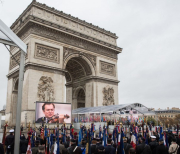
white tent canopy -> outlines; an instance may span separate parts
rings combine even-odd
[[[140,114],[147,115],[155,115],[155,112],[151,111],[149,111],[149,109],[143,105],[139,103],[133,103],[131,104],[126,104],[114,105],[104,106],[92,107],[82,108],[74,109],[72,112],[72,114],[79,114],[94,113],[102,113],[115,112],[120,111],[135,110],[139,112]]]

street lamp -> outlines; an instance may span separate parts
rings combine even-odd
[[[19,152],[20,135],[21,119],[21,113],[22,95],[23,81],[24,75],[24,71],[25,55],[27,52],[27,47],[25,43],[18,37],[17,36],[11,29],[4,24],[2,20],[0,20],[0,43],[4,44],[8,51],[8,47],[7,49],[6,45],[19,47],[21,50],[20,64],[19,69],[19,78],[18,93],[17,108],[16,121],[15,138],[14,151],[18,154]],[[11,53],[10,50],[9,52]],[[12,57],[14,58],[13,55]],[[17,61],[16,58],[15,60]]]

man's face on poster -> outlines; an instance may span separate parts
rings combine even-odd
[[[51,118],[54,114],[54,108],[53,104],[46,104],[44,109],[43,112],[46,118]]]

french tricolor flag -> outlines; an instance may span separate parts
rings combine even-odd
[[[136,148],[136,138],[134,134],[131,136],[131,143],[130,143],[135,150]]]

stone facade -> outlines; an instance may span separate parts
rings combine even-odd
[[[86,22],[49,7],[43,4],[33,1],[12,25],[11,28],[28,46],[25,68],[23,88],[22,109],[21,119],[22,123],[27,123],[25,117],[27,116],[28,121],[34,122],[35,116],[35,101],[48,101],[72,103],[72,108],[74,109],[78,107],[88,107],[106,105],[118,104],[118,82],[119,84],[117,73],[117,55],[123,50],[116,45],[117,36],[110,32]],[[7,100],[6,109],[6,121],[10,121],[10,125],[15,125],[17,97],[18,75],[19,67],[18,63],[20,58],[19,49],[11,47],[11,51],[14,57],[11,57],[8,78]]]

